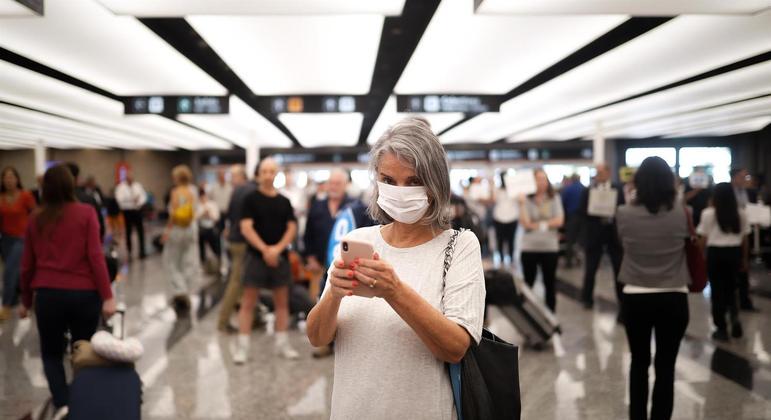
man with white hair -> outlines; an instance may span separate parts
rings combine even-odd
[[[348,185],[348,173],[338,169],[331,172],[327,185],[327,197],[322,200],[316,200],[312,205],[308,213],[307,222],[305,229],[304,240],[305,250],[308,262],[308,269],[315,271],[326,269],[325,265],[329,238],[337,216],[338,211],[345,207],[351,200],[346,193]]]

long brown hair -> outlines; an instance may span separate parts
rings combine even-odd
[[[4,167],[0,175],[0,195],[7,192],[3,179],[5,178],[6,173],[10,171],[15,176],[17,181],[16,186],[18,190],[23,190],[21,180],[19,173],[15,167],[11,166]]]
[[[49,227],[57,223],[61,217],[64,205],[76,201],[74,179],[70,170],[66,165],[57,165],[47,170],[44,174],[42,188],[42,205],[39,210],[36,217],[37,228],[42,232]]]

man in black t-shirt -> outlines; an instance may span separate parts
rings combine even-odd
[[[288,199],[278,193],[273,184],[278,171],[278,164],[271,158],[265,158],[258,164],[257,172],[258,189],[246,196],[244,200],[240,229],[248,245],[248,251],[244,261],[242,281],[244,287],[239,314],[239,334],[233,359],[236,364],[246,363],[248,353],[254,309],[258,299],[260,287],[272,289],[276,316],[276,353],[284,358],[295,359],[300,355],[289,345],[287,333],[289,321],[289,288],[292,280],[287,254],[287,249],[294,239],[297,231],[297,224],[292,207]]]

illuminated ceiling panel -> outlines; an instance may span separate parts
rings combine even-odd
[[[579,14],[628,14],[638,16],[671,16],[685,14],[753,14],[771,6],[771,0],[743,0],[739,1],[711,0],[569,0],[483,0],[476,13],[485,14]]]
[[[292,147],[292,141],[274,125],[235,96],[230,96],[230,113],[226,115],[180,115],[176,117],[181,121],[216,135],[230,139],[242,148],[246,148],[253,138],[260,147]]]
[[[438,133],[449,127],[464,118],[464,113],[401,113],[397,112],[396,96],[390,96],[380,115],[374,125],[367,140],[368,144],[374,144],[378,139],[390,126],[403,119],[409,116],[419,116],[425,118],[429,123],[434,133]]]
[[[503,104],[499,114],[489,114],[484,118],[475,118],[444,135],[444,141],[493,141],[525,131],[541,124],[693,76],[767,51],[771,49],[771,11],[751,17],[737,16],[684,16],[678,17],[627,43]]]
[[[673,133],[666,137],[683,137],[706,136],[726,136],[736,134],[760,131],[771,123],[771,116],[764,117],[760,117],[749,120],[733,123],[720,125],[712,127],[697,128]]]
[[[181,17],[195,15],[305,15],[328,14],[340,15],[349,14],[376,14],[392,16],[400,15],[406,0],[370,0],[362,1],[340,0],[263,0],[255,1],[231,0],[98,0],[109,9],[117,14],[147,17]]]
[[[395,88],[397,94],[446,93],[503,94],[626,20],[626,16],[597,16],[515,17],[481,16],[473,14],[473,1],[443,1],[439,6]]]
[[[666,117],[670,115],[728,103],[735,101],[771,93],[771,60],[731,72],[607,107],[561,120],[511,136],[510,141],[565,140],[583,137],[590,137],[596,132],[598,123],[602,124],[603,131],[611,130],[643,121]]]
[[[13,16],[38,16],[32,10],[14,0],[0,0],[0,19],[4,17]]]
[[[186,19],[215,51],[254,92],[261,95],[300,94],[365,94],[369,91],[384,18],[379,15],[355,15],[351,16],[227,16],[191,16]]]
[[[101,5],[91,0],[46,0],[44,17],[28,18],[3,18],[0,22],[0,46],[118,95],[178,94],[225,95],[226,89],[133,17],[113,15]]]
[[[337,146],[353,146],[357,144],[360,133],[363,117],[362,113],[285,113],[279,115],[279,119],[295,136],[303,147]]]
[[[200,132],[170,120],[156,116],[146,119],[123,115],[123,104],[105,97],[11,64],[0,60],[0,100],[59,115],[120,134],[149,141],[161,149],[175,147],[188,149],[213,148],[229,148],[231,144],[212,136],[201,137]],[[139,146],[131,142],[126,142],[124,148],[134,148]],[[158,130],[159,126],[172,128]]]

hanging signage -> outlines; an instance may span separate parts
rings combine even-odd
[[[142,96],[128,97],[124,98],[124,110],[125,114],[155,114],[172,116],[180,114],[225,114],[229,113],[229,98],[226,96],[162,96]]]
[[[459,112],[469,114],[475,114],[487,112],[499,112],[500,100],[499,96],[493,95],[397,95],[397,112],[416,113]]]
[[[359,104],[363,102],[361,97],[349,95],[304,95],[300,96],[266,96],[258,99],[263,102],[263,106],[271,110],[273,114],[290,113],[339,113],[362,112]]]

